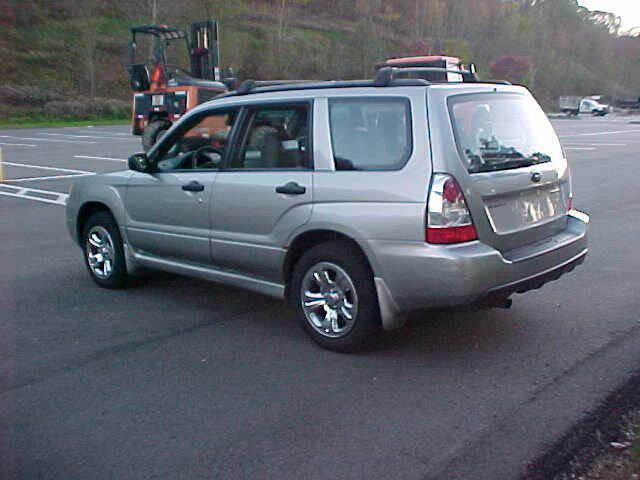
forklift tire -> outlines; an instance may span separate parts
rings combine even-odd
[[[145,152],[149,151],[160,137],[170,128],[171,124],[169,121],[163,120],[155,120],[148,125],[145,129],[142,135],[142,145]]]

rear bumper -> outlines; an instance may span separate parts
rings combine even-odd
[[[493,304],[492,300],[497,300],[506,298],[515,293],[524,293],[530,290],[538,289],[547,283],[556,280],[566,273],[571,271],[585,261],[588,251],[586,248],[573,258],[554,268],[511,283],[506,285],[495,287],[489,290],[485,298],[488,304]]]
[[[371,242],[377,260],[376,277],[384,281],[390,295],[400,312],[406,312],[422,308],[463,305],[507,296],[540,287],[568,272],[584,261],[588,251],[587,238],[588,216],[573,211],[569,216],[567,229],[559,234],[538,243],[524,247],[504,255],[492,247],[477,241],[452,246],[431,245],[423,243]]]

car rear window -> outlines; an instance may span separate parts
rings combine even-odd
[[[470,173],[493,171],[523,167],[546,162],[562,156],[561,147],[553,129],[545,114],[534,99],[528,95],[512,93],[490,93],[486,94],[466,94],[449,98],[449,109],[458,150]]]
[[[411,137],[411,122],[409,101],[405,98],[351,98],[347,99],[332,99],[329,103],[330,126],[333,152],[336,170],[392,170],[402,168],[410,156],[412,148]]]

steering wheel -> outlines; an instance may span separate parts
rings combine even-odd
[[[222,159],[222,151],[215,147],[209,145],[205,145],[197,149],[194,153],[192,158],[193,164],[193,169],[212,168],[218,168]],[[218,156],[217,160],[212,159],[212,155],[216,155]]]

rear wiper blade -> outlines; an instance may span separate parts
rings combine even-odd
[[[525,158],[532,163],[530,164],[537,164],[549,162],[551,161],[551,157],[547,154],[540,152],[536,152]]]
[[[474,154],[471,151],[465,152],[470,162],[469,169],[470,173],[487,172],[501,170],[520,168],[551,161],[551,157],[541,152],[536,152],[526,157],[520,152],[514,150],[512,151],[504,151],[500,152],[484,153],[480,155]]]

